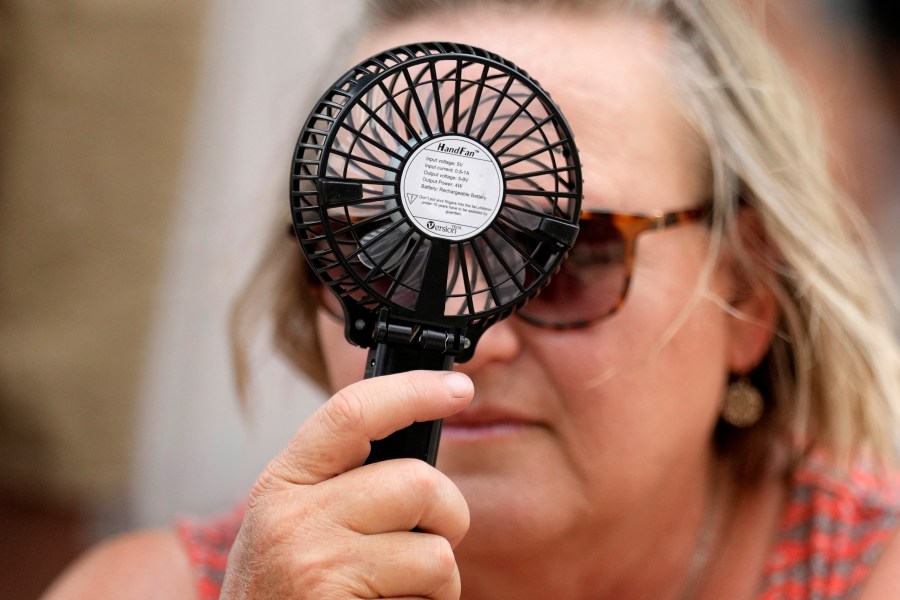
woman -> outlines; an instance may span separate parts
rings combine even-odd
[[[443,1],[384,0],[371,4],[370,30],[357,51],[360,58],[412,40],[447,39],[486,48],[524,67],[554,96],[577,135],[585,176],[585,209],[632,215],[681,214],[675,225],[639,235],[627,297],[592,308],[589,325],[578,328],[543,327],[515,315],[488,330],[474,357],[454,373],[415,372],[359,382],[365,353],[343,341],[343,323],[329,314],[327,295],[309,285],[293,242],[279,240],[270,260],[276,291],[252,288],[252,298],[272,297],[280,344],[310,376],[335,392],[260,476],[241,512],[206,527],[186,524],[177,533],[142,534],[109,544],[85,559],[48,596],[53,599],[106,597],[203,598],[613,598],[617,599],[896,598],[900,593],[900,542],[895,534],[900,508],[893,471],[898,429],[898,357],[859,220],[834,190],[803,108],[750,27],[723,0]],[[362,466],[370,442],[416,420],[446,418],[438,468],[408,459]],[[568,276],[592,267],[573,260]]]

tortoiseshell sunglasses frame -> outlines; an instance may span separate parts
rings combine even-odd
[[[539,327],[558,330],[565,330],[585,328],[615,314],[625,302],[631,283],[636,252],[636,246],[639,235],[648,231],[661,231],[679,225],[706,221],[711,213],[711,201],[698,207],[677,211],[650,214],[640,213],[621,213],[610,211],[602,211],[582,210],[579,221],[610,219],[612,225],[620,234],[624,243],[623,261],[624,269],[624,280],[619,297],[614,305],[607,311],[594,317],[568,323],[559,323],[547,321],[528,315],[528,304],[515,314],[526,322]],[[554,281],[551,277],[549,285]]]

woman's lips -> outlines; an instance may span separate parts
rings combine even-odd
[[[465,412],[444,419],[441,436],[441,440],[468,441],[478,441],[496,439],[520,434],[529,429],[538,426],[536,422],[522,416],[507,413],[487,412],[475,412],[469,413]]]

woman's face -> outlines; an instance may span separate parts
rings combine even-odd
[[[456,368],[472,376],[476,392],[472,405],[463,413],[445,421],[438,466],[456,482],[469,502],[473,525],[460,552],[486,555],[496,551],[531,553],[551,548],[589,549],[599,529],[625,539],[648,527],[662,528],[679,517],[683,502],[702,489],[711,454],[710,441],[727,375],[743,357],[747,344],[720,302],[729,299],[731,280],[724,267],[703,279],[710,239],[704,225],[693,224],[641,235],[629,295],[619,312],[591,328],[568,331],[542,330],[514,317],[495,325],[482,337],[473,360]],[[365,41],[360,57],[412,41],[456,41],[482,47],[513,61],[540,82],[559,105],[575,133],[583,165],[586,208],[649,213],[691,208],[709,198],[709,180],[699,139],[683,119],[671,83],[663,29],[651,23],[621,18],[592,18],[532,12],[517,15],[485,11],[459,19],[445,17],[416,21],[376,35]],[[320,310],[319,326],[333,385],[338,389],[362,377],[365,352],[344,342],[342,325]]]

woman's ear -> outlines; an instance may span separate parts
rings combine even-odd
[[[728,363],[732,373],[743,374],[755,368],[767,353],[776,332],[780,314],[775,286],[777,278],[775,271],[775,252],[768,240],[759,212],[745,205],[739,211],[735,225],[738,240],[727,249],[728,254],[725,263],[731,272],[731,295],[727,300],[732,310],[728,316],[730,333]]]

